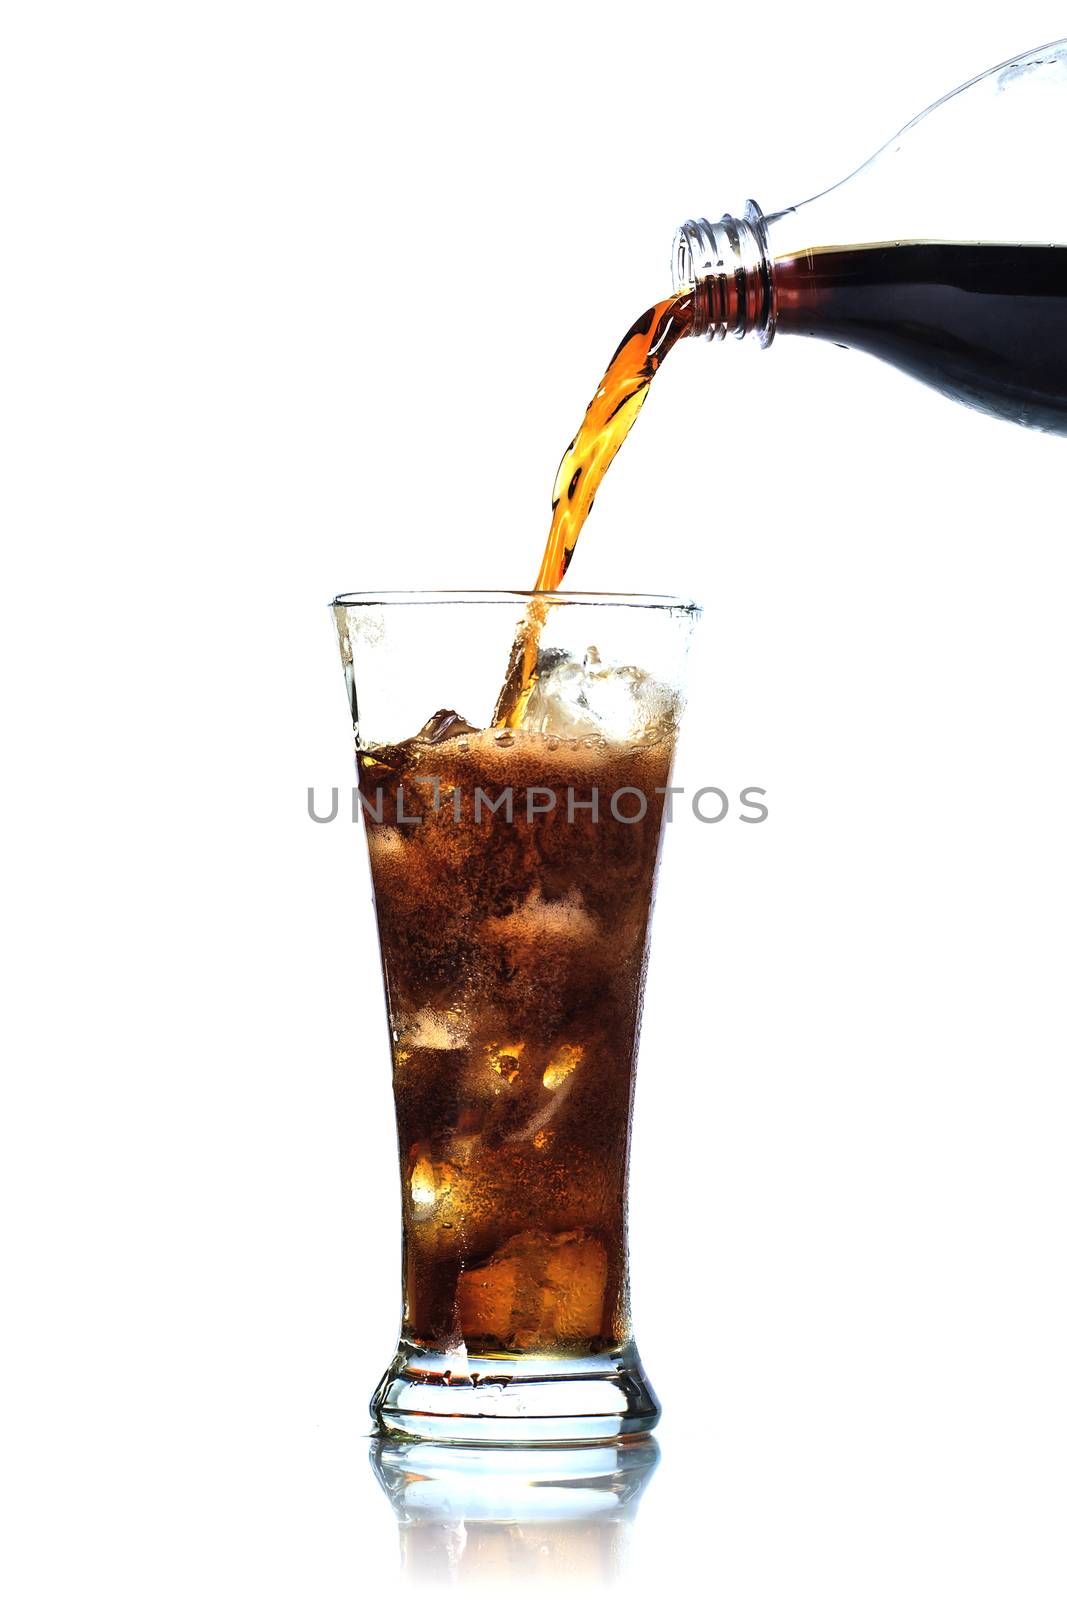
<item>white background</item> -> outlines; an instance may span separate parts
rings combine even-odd
[[[1066,31],[1057,5],[741,8],[642,5],[38,4],[8,6],[0,46],[3,390],[6,1022],[3,1140],[3,1560],[9,1596],[355,1596],[398,1586],[398,1530],[366,1463],[366,1400],[397,1333],[398,1196],[384,1025],[361,840],[351,827],[310,824],[305,790],[350,782],[350,733],[326,602],[340,588],[527,585],[538,562],[555,465],[622,330],[667,285],[670,235],[683,216],[800,200],[846,173],[925,104],[979,70]],[[638,1098],[633,1180],[635,1308],[642,1353],[665,1406],[661,1461],[635,1524],[629,1582],[729,1596],[1061,1596],[1067,1383],[1063,681],[1064,443],[969,414],[864,357],[782,339],[767,353],[736,344],[679,348],[601,495],[569,580],[571,587],[681,591],[705,602],[679,780],[769,789],[766,826],[678,824],[667,842]],[[1062,151],[1045,150],[1051,193],[1062,181]]]

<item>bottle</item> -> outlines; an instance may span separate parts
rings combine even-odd
[[[1067,40],[1060,40],[989,70],[924,111],[850,177],[800,205],[768,214],[750,200],[742,217],[688,221],[676,233],[673,255],[674,289],[694,291],[694,331],[715,338],[753,334],[767,347],[777,333],[807,335],[874,354],[950,396],[989,413],[1046,431],[1067,434],[1067,190],[1061,165],[1067,144]]]

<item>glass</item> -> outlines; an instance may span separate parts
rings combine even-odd
[[[991,68],[926,109],[845,180],[800,204],[767,214],[751,199],[742,217],[689,220],[675,234],[672,261],[675,290],[694,291],[694,331],[710,338],[753,333],[765,347],[778,332],[816,337],[872,353],[955,398],[1010,420],[1058,433],[1067,432],[1067,195],[1060,178],[1059,160],[1067,131],[1067,40],[1060,40]]]
[[[653,896],[682,699],[682,670],[697,607],[668,597],[565,594],[427,593],[343,595],[333,605],[350,695],[391,1037],[403,1223],[403,1316],[399,1347],[372,1400],[372,1416],[386,1433],[456,1442],[533,1443],[610,1440],[653,1428],[660,1412],[631,1335],[626,1232],[627,1178],[634,1071]],[[518,726],[494,725],[494,707],[517,637],[532,624],[538,629],[535,675]]]

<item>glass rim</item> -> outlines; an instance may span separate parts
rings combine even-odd
[[[660,594],[640,594],[586,591],[473,589],[413,589],[388,591],[358,591],[336,595],[330,603],[334,609],[350,609],[355,607],[448,604],[486,604],[519,603],[525,605],[535,599],[553,606],[572,605],[630,607],[637,609],[675,610],[699,616],[702,608],[695,600]]]

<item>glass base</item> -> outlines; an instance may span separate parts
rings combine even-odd
[[[445,1354],[428,1352],[403,1340],[373,1396],[370,1409],[379,1432],[395,1437],[490,1445],[514,1445],[606,1442],[651,1431],[659,1420],[660,1408],[632,1342],[604,1354],[593,1356],[468,1356],[462,1349]]]

